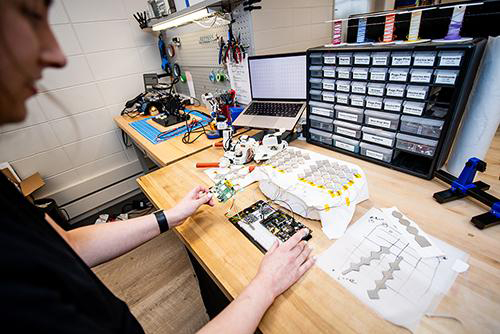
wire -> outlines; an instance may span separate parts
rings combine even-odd
[[[122,131],[121,129],[122,140],[125,147],[128,148],[132,147],[132,144],[129,137],[128,136],[123,129]]]

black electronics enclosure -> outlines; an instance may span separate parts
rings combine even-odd
[[[312,48],[307,51],[307,142],[324,147],[426,179],[432,179],[435,170],[441,168],[448,156],[461,120],[476,74],[486,42],[485,38],[479,38],[467,42],[457,43],[439,43],[431,42],[412,44],[368,45]]]

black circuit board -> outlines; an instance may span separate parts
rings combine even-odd
[[[229,218],[229,221],[235,225],[246,236],[262,251],[265,252],[262,246],[257,243],[249,234],[239,227],[238,223],[253,224],[258,222],[281,241],[285,242],[298,231],[303,228],[306,228],[309,232],[309,234],[301,240],[308,240],[312,237],[311,235],[312,231],[304,225],[293,218],[293,217],[282,211],[274,208],[264,201],[260,200],[235,215]]]

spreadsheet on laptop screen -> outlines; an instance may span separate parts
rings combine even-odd
[[[249,59],[249,67],[252,96],[253,99],[306,99],[306,55],[289,56]]]

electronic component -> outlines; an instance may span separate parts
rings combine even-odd
[[[229,221],[233,224],[253,243],[264,253],[272,246],[276,239],[281,242],[285,242],[298,231],[308,227],[297,221],[293,217],[282,211],[274,208],[264,201],[260,200],[249,207],[229,218]],[[301,240],[310,240],[312,231],[308,229],[309,233]]]
[[[214,186],[210,188],[210,192],[214,194],[218,201],[223,203],[230,199],[236,192],[230,180],[223,179],[218,182],[214,185]]]

